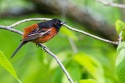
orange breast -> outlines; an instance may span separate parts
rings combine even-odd
[[[46,42],[52,38],[57,34],[57,32],[56,28],[52,27],[53,28],[48,28],[51,29],[50,31],[47,35],[43,35],[45,36],[39,38],[35,40],[32,41],[35,43],[42,43]],[[24,28],[24,30],[23,39],[27,38],[28,34],[34,30],[34,29],[38,29],[38,25],[37,24],[33,24],[35,25],[32,25],[28,27]],[[47,30],[49,29],[47,28],[43,28],[43,30]]]
[[[33,41],[35,43],[42,43],[46,42],[52,38],[57,34],[56,28],[52,28],[54,27],[50,28],[51,30],[48,34],[44,36]],[[45,29],[44,28],[44,30],[45,30]]]

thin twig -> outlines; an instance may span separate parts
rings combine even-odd
[[[112,2],[107,2],[104,0],[95,0],[98,2],[104,5],[108,6],[121,8],[125,8],[125,4],[120,4]]]
[[[68,24],[63,24],[64,26],[73,31],[75,31],[86,35],[94,38],[98,40],[102,40],[101,41],[113,44],[118,45],[120,43],[117,41],[113,41],[102,38],[91,34],[81,30],[75,29],[77,28],[71,28],[73,27],[66,25]],[[19,24],[30,21],[47,21],[52,19],[48,18],[28,18],[30,19],[25,19],[17,22],[11,25],[10,26],[10,27],[14,27],[18,25]]]
[[[52,19],[49,18],[28,18],[30,19],[25,19],[17,22],[9,26],[10,27],[14,27],[18,25],[19,24],[21,24],[25,22],[32,21],[47,21]]]
[[[121,31],[119,35],[119,40],[118,38],[119,42],[120,44],[122,40],[122,37],[123,31]]]
[[[23,33],[20,31],[10,27],[11,26],[4,26],[0,25],[0,29],[2,29],[9,30],[9,31],[17,33],[22,35]]]
[[[94,38],[98,40],[99,40],[109,43],[117,45],[119,44],[119,42],[113,41],[108,40],[97,36],[91,34],[84,31],[73,28],[65,24],[64,25],[64,26],[73,31],[75,31],[86,35]]]
[[[69,74],[66,70],[62,63],[61,62],[57,57],[57,56],[52,53],[46,46],[42,44],[37,44],[42,48],[55,59],[60,66],[63,71],[67,77],[70,83],[74,83]]]

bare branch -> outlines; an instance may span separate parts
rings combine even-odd
[[[77,28],[71,28],[73,27],[66,25],[68,24],[64,24],[64,26],[73,31],[75,31],[86,35],[94,38],[105,42],[117,45],[119,44],[118,41],[112,41],[99,37],[86,32],[81,30],[75,29]],[[48,18],[28,18],[30,19],[25,19],[17,22],[11,25],[10,26],[10,27],[14,27],[18,25],[19,24],[30,21],[47,21],[52,19]]]
[[[102,40],[101,41],[113,44],[118,45],[120,43],[117,41],[112,41],[99,37],[86,32],[81,30],[75,29],[77,28],[71,28],[73,27],[66,25],[68,24],[63,24],[64,26],[73,31],[75,31],[86,35],[94,38],[98,40]],[[19,24],[30,21],[47,21],[52,19],[49,18],[28,18],[30,19],[25,19],[17,22],[7,27],[13,27],[14,27],[18,25]],[[12,29],[9,28],[8,31],[9,29],[12,30]],[[18,31],[15,32],[18,33]],[[15,29],[14,28],[14,30],[15,30]],[[20,32],[19,31],[19,33],[20,33]]]
[[[70,83],[74,83],[69,74],[66,70],[62,63],[61,62],[57,57],[57,56],[52,53],[46,46],[42,44],[37,44],[42,48],[55,59],[60,66],[63,71],[67,77]]]
[[[47,21],[52,19],[49,18],[28,18],[30,19],[25,19],[17,22],[9,26],[10,27],[14,27],[18,25],[19,24],[21,24],[25,22],[32,21]]]
[[[123,42],[122,41],[122,37],[123,31],[121,31],[119,35],[119,43]]]
[[[22,35],[23,33],[21,31],[14,29],[9,26],[4,26],[0,25],[0,29],[2,29],[9,30],[9,31],[17,33]]]
[[[81,30],[79,30],[75,28],[73,28],[65,24],[64,25],[64,26],[73,31],[75,31],[86,35],[94,38],[98,40],[99,40],[109,43],[113,44],[118,45],[119,43],[115,41],[111,41],[97,36],[91,34]]]
[[[98,2],[104,5],[109,6],[121,8],[125,8],[125,4],[120,4],[112,2],[107,2],[103,0],[95,0]]]

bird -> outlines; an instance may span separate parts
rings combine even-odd
[[[40,43],[44,43],[48,41],[54,37],[59,31],[62,25],[66,23],[67,22],[63,22],[58,19],[54,19],[47,21],[34,24],[25,28],[24,27],[24,32],[22,36],[22,39],[20,44],[14,52],[11,57],[12,59],[19,50],[22,46],[29,42],[32,42],[36,44],[36,45]]]

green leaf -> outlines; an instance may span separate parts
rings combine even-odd
[[[74,60],[86,69],[98,83],[104,83],[105,82],[104,77],[104,72],[102,67],[100,63],[101,62],[97,62],[99,61],[97,60],[91,56],[88,55],[83,53],[79,53],[74,56]]]
[[[93,79],[87,79],[83,80],[79,80],[81,81],[78,83],[98,83]]]
[[[70,30],[64,27],[62,28],[61,29],[61,33],[64,34],[69,37],[73,39],[73,40],[77,40],[77,36],[74,34],[76,33],[74,33]]]
[[[12,65],[3,53],[0,51],[0,65],[10,73],[13,77],[19,81],[19,83],[22,83],[17,76],[16,72],[13,66]]]
[[[120,82],[118,83],[125,83],[125,42],[121,42],[123,43],[120,43],[117,49],[117,53],[118,55],[116,59],[116,64],[115,65],[116,69],[116,73]]]
[[[124,21],[123,23],[121,20],[117,20],[115,24],[117,33],[119,34],[125,27]]]
[[[118,45],[117,49],[117,53],[118,55],[123,48],[124,48],[125,42],[122,42]]]
[[[68,83],[69,82],[66,76],[66,75],[63,74],[62,81],[62,83]]]

